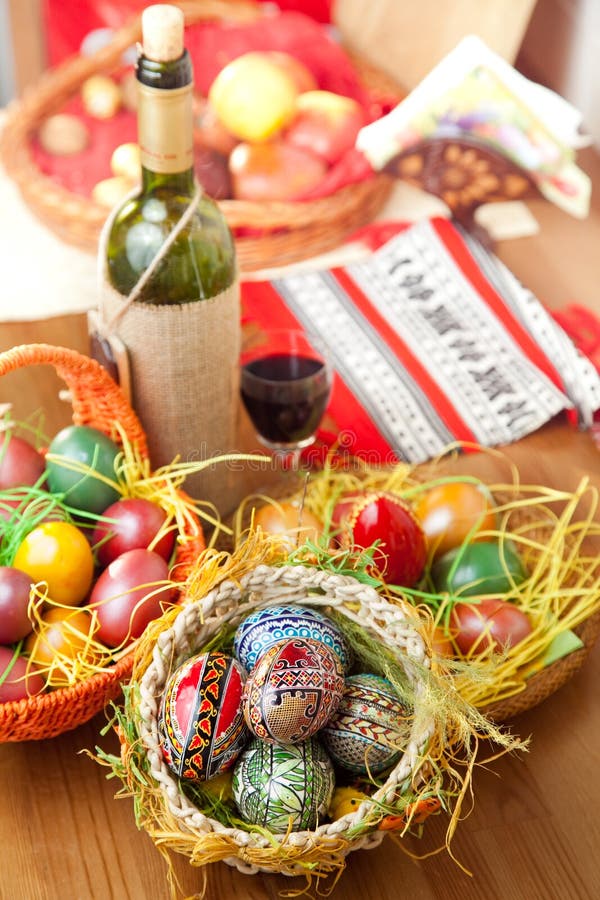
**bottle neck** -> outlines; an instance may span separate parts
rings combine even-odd
[[[147,191],[163,188],[190,195],[194,192],[192,90],[192,68],[189,55],[186,50],[178,60],[160,63],[148,59],[142,55],[138,58],[136,74],[138,81],[138,140],[140,147],[142,167],[142,189]]]

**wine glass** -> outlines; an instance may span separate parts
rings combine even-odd
[[[241,359],[241,394],[244,405],[255,428],[258,440],[289,468],[297,468],[302,450],[315,442],[315,434],[329,401],[333,375],[332,368],[325,349],[318,339],[309,338],[303,331],[295,329],[270,329],[254,332],[243,339]]]

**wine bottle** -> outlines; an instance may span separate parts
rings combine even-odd
[[[147,7],[142,14],[142,38],[136,69],[139,92],[138,133],[142,165],[141,189],[110,214],[100,238],[99,257],[102,280],[96,334],[91,327],[92,343],[113,350],[122,387],[122,371],[130,388],[130,400],[144,427],[153,468],[168,465],[175,460],[195,465],[236,449],[239,402],[240,294],[234,239],[218,206],[195,181],[193,160],[192,63],[184,45],[184,16],[177,6],[162,4]],[[185,478],[186,492],[229,510],[238,499],[232,473],[223,464]]]
[[[126,201],[114,218],[107,242],[108,273],[111,283],[121,294],[129,295],[188,208],[199,188],[194,175],[192,98],[193,76],[191,59],[183,44],[183,15],[177,7],[162,4],[147,7],[142,14],[142,42],[136,68],[138,87],[138,142],[140,146],[142,169],[141,190],[136,196]],[[209,299],[229,287],[236,277],[235,248],[228,226],[216,202],[202,192],[188,222],[181,230],[137,296],[137,301],[153,304],[177,304]]]

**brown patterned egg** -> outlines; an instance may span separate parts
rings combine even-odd
[[[362,775],[377,774],[390,767],[398,761],[410,737],[412,719],[409,711],[389,680],[373,673],[350,675],[346,680],[343,697],[336,711],[319,736],[333,762],[350,772]]]
[[[246,683],[242,703],[246,723],[255,736],[269,743],[294,744],[304,741],[321,729],[337,709],[344,687],[344,672],[338,655],[321,642],[311,639],[296,638],[277,642],[264,653]]]

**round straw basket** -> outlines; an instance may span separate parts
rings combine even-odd
[[[70,390],[74,424],[95,427],[119,441],[113,425],[119,421],[128,440],[137,447],[143,458],[148,458],[146,439],[139,422],[120,389],[97,362],[70,349],[42,344],[20,345],[0,354],[0,376],[24,367],[34,365],[51,365]],[[118,696],[122,682],[129,677],[133,664],[133,653],[128,653],[111,666],[70,687],[61,688],[22,700],[0,704],[0,742],[32,740],[50,738],[83,724],[104,708],[108,701]],[[173,577],[180,581],[184,580],[191,566],[205,545],[200,523],[196,521],[186,540],[178,544]]]
[[[574,590],[572,602],[565,601],[562,614],[567,615],[574,605],[581,602],[586,591],[596,596],[596,610],[572,629],[582,642],[583,646],[551,664],[529,678],[523,691],[510,697],[486,704],[482,709],[487,717],[497,722],[504,722],[539,705],[566,684],[583,666],[600,634],[600,602],[598,598],[600,590],[600,559],[594,559],[593,549],[586,565],[587,575],[576,588],[576,574],[567,572],[559,586],[567,596],[570,590]],[[535,506],[524,507],[514,512],[511,520],[512,526],[538,542],[541,547],[550,540],[555,523],[548,521],[544,522]],[[596,549],[600,530],[598,526],[591,523],[587,529],[588,537],[596,539]],[[572,551],[572,542],[567,535],[562,553],[565,560]],[[518,496],[516,488],[514,494],[499,495],[500,502],[506,502]]]
[[[0,153],[7,172],[17,184],[25,201],[37,216],[65,242],[95,253],[101,228],[107,217],[107,209],[89,198],[70,192],[39,171],[31,154],[29,141],[45,118],[60,111],[66,101],[78,93],[84,81],[94,74],[107,73],[119,67],[123,52],[141,38],[141,17],[138,16],[116,32],[110,44],[92,56],[72,58],[44,75],[37,85],[8,108],[0,143]],[[389,196],[393,180],[389,174],[378,174],[364,181],[344,187],[329,196],[306,202],[258,202],[227,200],[220,204],[231,228],[253,230],[253,234],[236,238],[240,268],[246,271],[289,263],[337,247],[348,234],[372,220]],[[177,4],[185,14],[186,25],[215,20],[240,24],[253,21],[260,15],[260,7],[252,3],[235,0],[204,0]],[[382,96],[401,98],[400,90],[387,76],[368,64],[352,56],[359,77],[367,89]]]
[[[160,632],[152,650],[151,659],[144,671],[134,670],[134,681],[139,687],[137,730],[144,748],[146,774],[160,793],[152,803],[144,824],[152,837],[156,832],[152,818],[164,823],[166,814],[172,833],[159,835],[161,847],[190,856],[193,866],[221,860],[248,874],[264,871],[293,875],[310,873],[322,875],[341,867],[349,851],[378,846],[385,834],[379,827],[385,814],[377,804],[393,805],[400,795],[428,781],[427,747],[437,728],[422,704],[424,677],[428,661],[423,640],[413,627],[415,612],[403,603],[391,603],[352,577],[334,574],[310,566],[273,566],[260,564],[238,581],[224,580],[201,599],[187,602],[167,630]],[[225,625],[235,626],[253,610],[283,602],[334,610],[365,629],[395,655],[414,691],[414,720],[404,753],[381,787],[353,812],[309,831],[265,835],[257,830],[227,827],[203,813],[183,793],[177,779],[166,766],[160,747],[157,720],[160,698],[171,671],[208,642]],[[121,760],[128,760],[127,748],[122,747]]]
[[[486,706],[483,710],[487,717],[497,722],[504,722],[539,705],[566,684],[581,668],[585,662],[600,633],[600,611],[591,616],[573,630],[582,641],[583,647],[557,661],[529,679],[526,689],[519,694]]]

